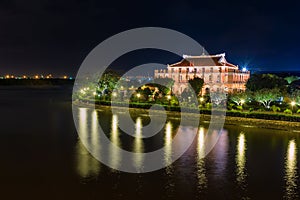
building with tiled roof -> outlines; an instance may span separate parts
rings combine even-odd
[[[221,90],[227,92],[238,92],[246,90],[245,85],[250,76],[250,71],[245,69],[241,69],[236,65],[229,63],[225,58],[225,53],[221,54],[213,55],[206,55],[194,56],[184,55],[181,61],[173,64],[167,65],[167,70],[155,70],[154,75],[155,78],[171,78],[175,81],[174,85],[172,89],[173,92],[179,94],[184,91],[187,86],[188,80],[198,77],[204,79],[204,85],[202,91],[202,95],[207,91],[219,91]]]

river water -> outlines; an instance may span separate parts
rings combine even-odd
[[[207,156],[203,159],[204,138],[207,131],[207,124],[202,124],[197,128],[197,135],[190,148],[176,161],[172,165],[154,172],[143,174],[136,174],[121,172],[110,168],[100,163],[88,152],[79,138],[73,121],[71,99],[71,88],[43,88],[38,89],[3,87],[0,92],[1,128],[0,151],[1,160],[0,169],[0,199],[295,199],[299,198],[299,159],[300,137],[299,133],[251,127],[241,124],[234,126],[225,126],[217,144]],[[129,138],[116,126],[121,118],[118,114],[111,114],[108,108],[104,107],[96,111],[86,108],[78,108],[79,128],[92,127],[93,118],[101,118],[100,122],[109,139],[117,145],[129,151],[140,152],[147,152],[169,144],[179,128],[188,128],[178,126],[178,119],[174,117],[168,117],[166,125],[157,135],[154,140]],[[139,125],[144,125],[149,119],[142,111],[136,110],[131,118]],[[122,157],[116,152],[110,152],[111,163],[116,165],[122,163]],[[135,160],[137,165],[143,165],[143,158]],[[173,149],[166,149],[167,156]],[[93,132],[89,138],[93,141]]]

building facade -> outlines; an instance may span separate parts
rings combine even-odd
[[[236,92],[240,92],[246,89],[245,85],[247,81],[250,77],[250,72],[246,69],[241,69],[236,65],[229,63],[225,58],[225,53],[221,54],[213,55],[207,55],[193,56],[183,55],[183,58],[180,62],[168,65],[167,64],[167,69],[155,70],[154,74],[154,78],[171,78],[175,81],[174,85],[172,89],[173,93],[178,94],[182,93],[187,86],[188,81],[194,77],[198,77],[204,79],[204,85],[202,89],[202,95],[209,91],[219,91],[221,90],[229,93]]]

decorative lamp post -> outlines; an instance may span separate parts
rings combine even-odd
[[[292,114],[293,112],[294,107],[296,104],[296,102],[294,101],[291,102],[292,110]]]
[[[167,95],[168,103],[170,107],[170,103],[171,95]]]
[[[138,101],[138,103],[141,96],[141,94],[139,92],[137,95]]]

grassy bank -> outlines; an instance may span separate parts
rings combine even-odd
[[[300,114],[288,114],[269,112],[253,112],[231,111],[226,111],[226,115],[225,124],[228,125],[241,125],[254,126],[264,128],[280,129],[281,130],[300,131]],[[187,114],[193,115],[199,117],[201,121],[210,121],[211,117],[211,110],[205,109],[200,109],[200,117],[199,114],[199,109],[188,108],[183,111],[191,111]],[[143,109],[148,110],[153,104],[137,103],[131,103],[129,107],[133,109],[137,108],[138,109]],[[172,115],[180,115],[181,110],[180,107],[163,106],[168,112],[172,112]],[[96,107],[107,106],[111,106],[111,102],[96,102]],[[114,105],[122,109],[128,108],[127,104],[123,103],[114,103],[113,107]],[[83,101],[85,104],[85,106],[93,106],[95,102],[89,101]],[[162,110],[157,112],[163,112]],[[83,102],[77,103],[79,104]]]

